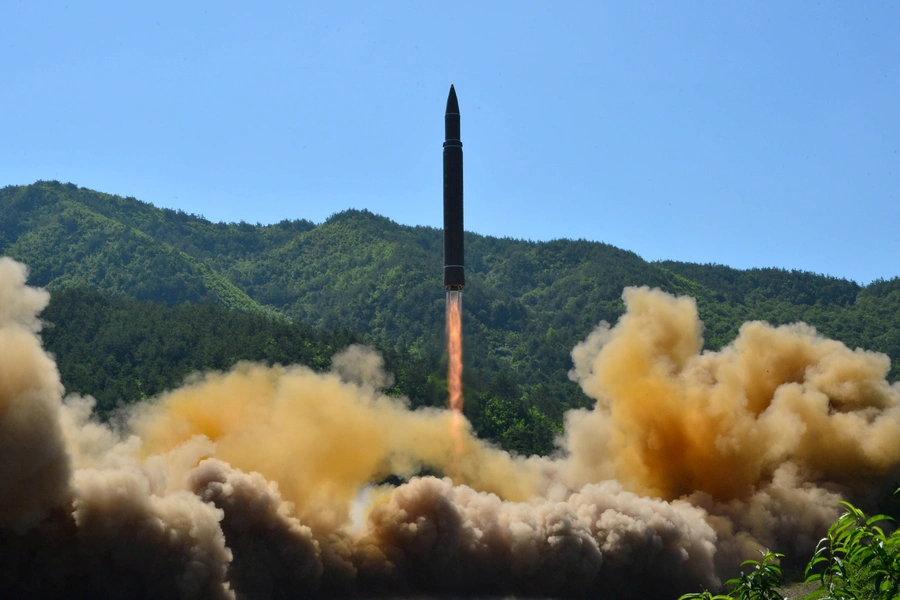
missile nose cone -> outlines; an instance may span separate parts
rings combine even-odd
[[[450,145],[461,147],[460,137],[460,120],[459,107],[454,86],[451,84],[446,106],[445,117],[445,146]]]
[[[451,85],[447,102],[445,114],[459,114],[459,108],[456,93],[453,85]]]

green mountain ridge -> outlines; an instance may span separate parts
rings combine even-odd
[[[103,290],[145,300],[157,300],[171,303],[213,301],[234,309],[249,311],[264,311],[260,305],[205,263],[127,223],[110,217],[79,198],[85,194],[70,184],[65,186],[37,184],[22,188],[4,188],[1,192],[0,251],[30,265],[32,282],[52,290],[79,287]],[[162,278],[150,276],[161,271],[166,275]],[[95,199],[106,196],[94,193]]]
[[[211,303],[246,313],[259,314],[323,330],[351,330],[383,348],[407,351],[429,363],[438,377],[444,345],[444,295],[439,283],[442,266],[442,231],[436,228],[404,226],[364,210],[341,211],[319,225],[303,219],[270,225],[223,224],[138,201],[51,181],[0,189],[0,252],[30,265],[30,282],[56,292],[68,289],[94,290],[127,298],[175,305]],[[547,415],[588,401],[568,378],[571,349],[602,321],[613,322],[623,313],[621,294],[626,286],[648,286],[695,298],[705,326],[706,348],[717,349],[732,341],[743,321],[761,319],[776,325],[802,320],[850,346],[886,352],[893,359],[892,380],[900,375],[900,277],[864,286],[838,278],[781,269],[735,269],[720,265],[701,265],[671,261],[647,262],[632,252],[585,240],[525,241],[466,233],[467,288],[464,294],[465,374],[488,398],[525,399],[525,407],[541,405]]]

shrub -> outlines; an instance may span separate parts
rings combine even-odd
[[[847,511],[830,526],[826,537],[821,540],[805,571],[806,582],[819,582],[819,588],[808,595],[807,599],[826,600],[893,600],[900,597],[900,529],[887,534],[880,524],[895,522],[891,517],[881,514],[870,517],[849,502],[841,502]],[[776,588],[781,585],[782,571],[777,560],[784,555],[765,551],[761,561],[747,560],[741,566],[752,566],[750,571],[726,582],[724,587],[729,593],[714,595],[708,591],[683,595],[678,600],[786,600]]]
[[[708,591],[683,595],[678,600],[785,600],[784,596],[775,589],[782,583],[783,573],[778,561],[784,555],[768,551],[762,552],[762,560],[747,560],[742,563],[742,567],[748,566],[752,567],[747,574],[742,570],[739,577],[728,580],[725,584],[725,588],[730,590],[730,594],[713,595]]]
[[[807,581],[818,580],[825,595],[822,600],[866,599],[876,600],[897,598],[900,588],[900,533],[896,530],[889,535],[877,524],[894,521],[886,515],[877,515],[869,518],[859,509],[848,502],[841,502],[847,510],[829,529],[827,537],[822,539],[806,570]]]

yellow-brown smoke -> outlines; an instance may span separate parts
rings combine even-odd
[[[242,363],[228,372],[199,375],[179,389],[132,410],[118,430],[91,419],[92,399],[63,396],[54,363],[39,346],[37,317],[47,295],[26,286],[23,266],[0,258],[0,555],[0,596],[247,599],[368,594],[435,593],[614,596],[620,598],[669,598],[699,586],[715,586],[732,565],[760,547],[809,549],[837,513],[837,499],[895,474],[898,462],[898,387],[885,383],[886,357],[845,348],[804,326],[773,328],[756,322],[745,325],[734,344],[718,353],[702,353],[701,327],[693,301],[645,289],[625,290],[627,312],[614,327],[603,325],[573,351],[573,376],[597,402],[595,409],[568,413],[559,459],[517,458],[476,439],[467,427],[461,433],[462,452],[457,456],[449,411],[409,410],[403,399],[389,398],[378,390],[389,383],[377,353],[355,346],[334,358],[332,373]],[[350,505],[372,497],[364,523],[351,523]],[[413,478],[398,487],[374,485],[391,473]],[[446,474],[444,479],[412,476],[423,467]]]
[[[537,475],[517,477],[516,459],[475,439],[468,429],[458,432],[462,439],[457,441],[451,428],[451,412],[431,409],[409,411],[403,400],[387,397],[366,382],[359,384],[345,382],[335,373],[318,374],[305,367],[271,367],[243,362],[227,373],[209,373],[135,412],[129,425],[142,441],[142,455],[151,456],[167,453],[197,437],[211,441],[216,446],[209,454],[239,469],[258,472],[271,481],[277,481],[284,497],[296,505],[296,513],[317,526],[338,526],[346,522],[350,502],[363,486],[392,474],[410,476],[425,466],[509,498],[525,500],[536,486]],[[369,363],[372,351],[352,346],[349,352],[336,357],[341,364],[350,353]],[[457,456],[451,451],[462,442],[462,456]]]
[[[678,298],[645,288],[628,288],[623,295],[627,311],[614,328],[603,324],[572,352],[575,366],[571,374],[599,404],[593,412],[571,413],[567,419],[573,466],[583,480],[612,475],[638,492],[672,499],[703,491],[719,502],[747,498],[759,485],[771,480],[776,469],[789,462],[803,471],[806,480],[849,484],[894,473],[900,460],[900,387],[885,382],[891,363],[886,355],[846,348],[842,343],[820,337],[813,328],[802,324],[774,327],[758,321],[744,324],[735,342],[720,352],[702,352],[702,327],[692,298]]]

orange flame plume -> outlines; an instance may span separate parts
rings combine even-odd
[[[462,391],[462,336],[461,305],[462,297],[460,291],[448,291],[446,307],[449,363],[448,368],[448,383],[449,405],[454,414],[453,422],[454,436],[457,441],[457,450],[460,451],[462,446],[461,431],[462,424],[461,417],[464,402]]]

